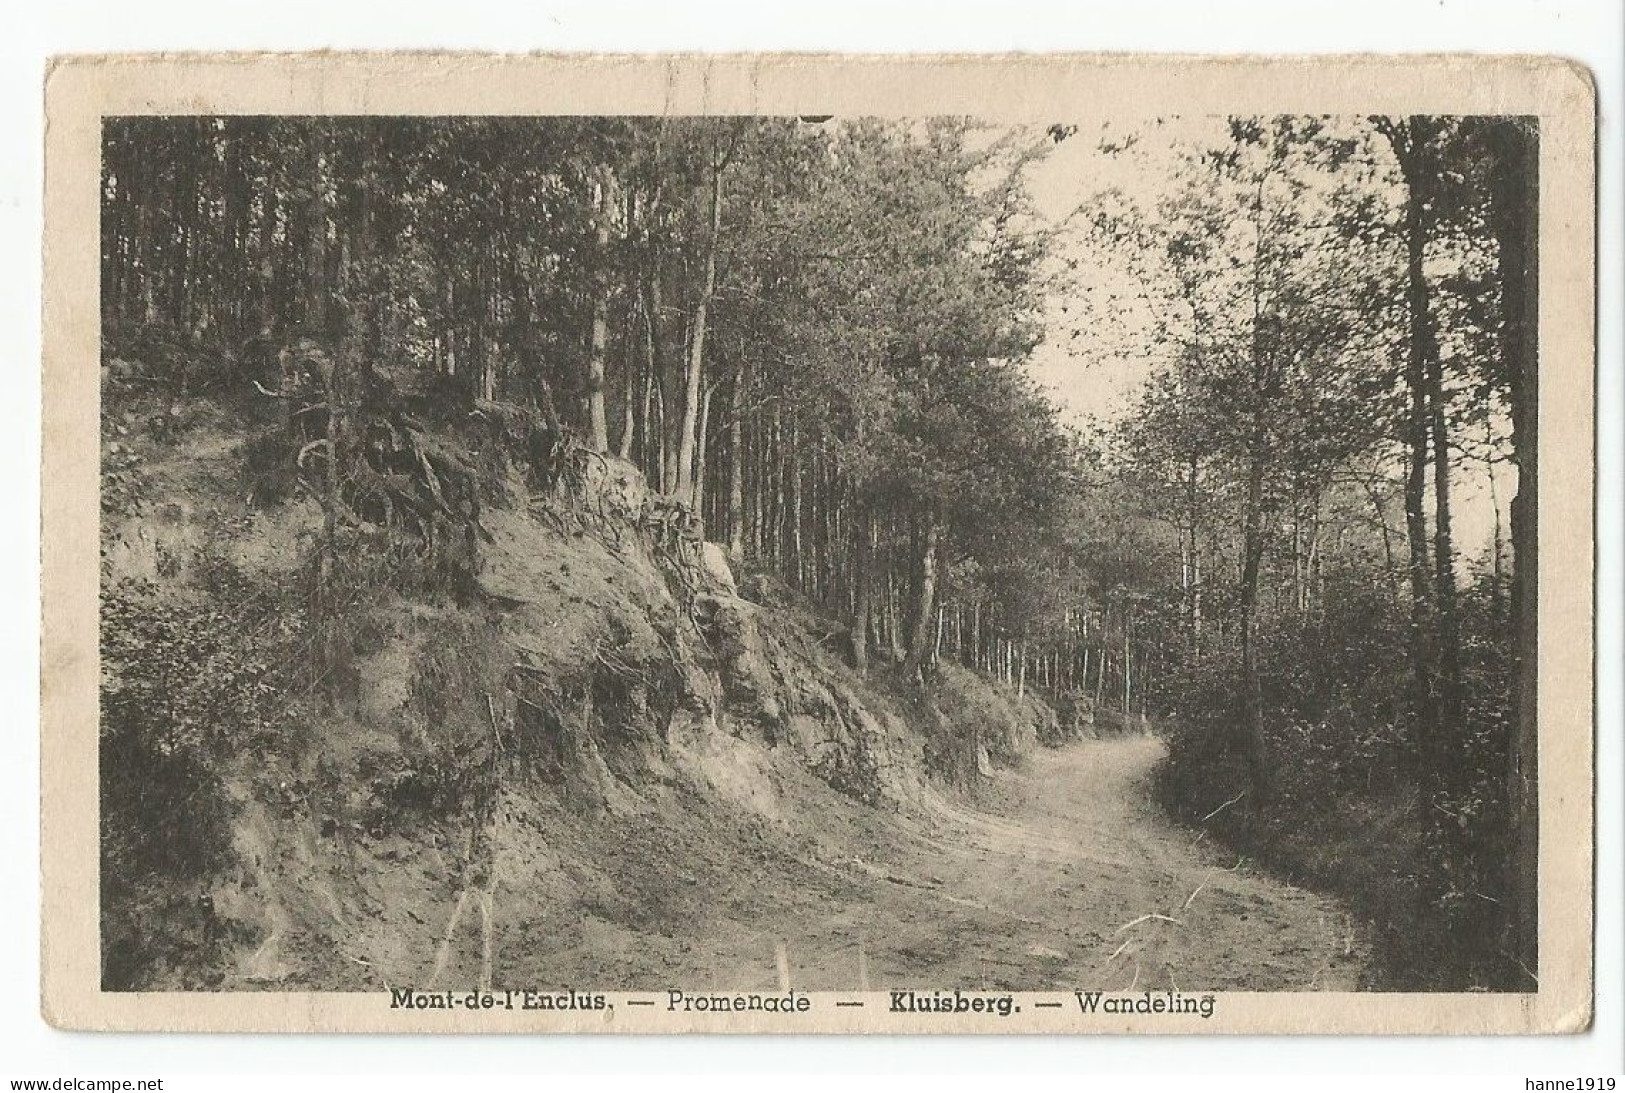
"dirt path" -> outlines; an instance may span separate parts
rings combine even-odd
[[[896,927],[876,934],[882,966],[896,957],[924,956],[933,970],[922,979],[995,985],[1284,990],[1354,988],[1362,957],[1348,914],[1329,900],[1283,884],[1170,822],[1151,798],[1149,780],[1163,747],[1154,738],[1132,737],[1037,752],[1028,771],[1000,776],[988,812],[955,810],[908,866],[942,881],[928,890],[940,903],[901,899]]]
[[[498,979],[513,983],[577,983],[647,989],[670,985],[741,988],[792,986],[813,990],[912,986],[1014,989],[1346,990],[1355,988],[1365,956],[1349,915],[1331,900],[1288,886],[1170,822],[1150,797],[1149,778],[1163,747],[1153,738],[1135,737],[1038,750],[1022,772],[999,772],[972,807],[941,800],[927,817],[902,818],[831,798],[780,826],[793,833],[791,853],[777,839],[757,838],[748,851],[717,852],[740,833],[684,825],[599,832],[617,863],[619,899],[510,924],[499,941]]]

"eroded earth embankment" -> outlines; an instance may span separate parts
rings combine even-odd
[[[714,544],[687,543],[622,519],[599,497],[590,504],[489,506],[482,514],[477,585],[458,599],[380,593],[346,606],[338,672],[318,682],[330,697],[225,765],[232,817],[227,865],[162,897],[170,913],[128,907],[109,951],[139,952],[116,985],[162,988],[346,990],[411,987],[752,988],[790,982],[803,989],[911,986],[1328,989],[1353,986],[1362,958],[1348,917],[1332,904],[1259,875],[1166,820],[1148,800],[1147,778],[1160,753],[1152,738],[1081,739],[1062,730],[1046,703],[949,665],[922,689],[881,668],[862,678],[841,660],[841,631],[768,579],[735,580]],[[241,441],[195,430],[182,457],[149,459],[147,478],[169,501],[104,529],[104,580],[140,577],[188,588],[194,558],[222,559],[262,580],[293,580],[322,516],[312,501],[259,505],[241,489]],[[602,489],[641,491],[641,482],[611,477]]]

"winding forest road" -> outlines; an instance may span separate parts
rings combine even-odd
[[[1179,990],[1353,990],[1367,957],[1351,916],[1333,900],[1288,885],[1168,819],[1152,798],[1150,782],[1163,745],[1152,737],[1125,737],[1036,750],[1023,770],[998,772],[978,793],[974,807],[941,799],[924,819],[835,804],[790,820],[805,842],[792,857],[775,850],[721,866],[701,879],[681,863],[711,840],[692,832],[620,832],[621,876],[645,892],[641,922],[583,921],[572,943],[547,954],[508,950],[499,980],[572,981],[646,989],[664,984],[736,988],[792,986],[807,990],[896,988]],[[705,895],[671,916],[655,906],[665,893],[699,888]]]
[[[880,964],[916,965],[923,956],[931,970],[922,981],[1124,989],[1353,990],[1364,958],[1349,915],[1331,900],[1289,886],[1169,821],[1152,797],[1150,781],[1163,746],[1152,737],[1125,737],[1036,751],[1025,771],[1000,774],[986,811],[952,810],[942,831],[919,844],[916,859],[898,862],[906,869],[941,881],[928,891],[938,899],[901,898],[884,915],[896,921],[873,935]]]

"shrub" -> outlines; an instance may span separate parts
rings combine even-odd
[[[228,849],[230,810],[219,773],[238,733],[252,733],[262,725],[271,691],[265,662],[255,658],[251,641],[237,621],[219,611],[141,580],[128,580],[104,590],[101,618],[100,790],[104,880],[114,889],[152,874],[184,879],[199,876],[220,864]]]
[[[1508,977],[1497,952],[1505,892],[1507,746],[1512,730],[1510,634],[1502,597],[1483,584],[1461,589],[1464,718],[1452,737],[1452,762],[1444,770],[1419,747],[1406,705],[1409,674],[1407,621],[1402,607],[1378,589],[1344,587],[1310,615],[1275,614],[1262,620],[1258,645],[1263,707],[1263,751],[1272,791],[1265,800],[1252,793],[1204,826],[1272,866],[1340,892],[1372,919],[1389,941],[1387,986],[1442,989],[1502,983]],[[1161,790],[1172,810],[1195,822],[1250,788],[1242,732],[1242,684],[1239,651],[1223,645],[1169,677],[1163,690],[1170,758],[1162,774]]]

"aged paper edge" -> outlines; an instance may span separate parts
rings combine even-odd
[[[42,506],[42,1013],[53,1026],[78,1029],[187,1031],[765,1033],[1563,1033],[1588,1029],[1593,1005],[1595,88],[1584,67],[1558,58],[1446,55],[1267,58],[1137,55],[527,55],[410,53],[164,54],[57,58],[46,76]],[[766,114],[973,115],[1009,121],[1239,112],[1515,114],[1541,118],[1540,201],[1540,650],[1540,989],[1532,994],[1220,993],[1214,1016],[1079,1018],[1070,994],[1018,993],[1013,1017],[885,1014],[882,995],[812,994],[813,1012],[801,1015],[686,1015],[624,1004],[664,994],[607,992],[613,1009],[589,1014],[393,1011],[386,993],[105,993],[99,985],[97,746],[100,119],[118,114]],[[869,1000],[874,1008],[835,1008],[835,1000]],[[1040,1000],[1071,1005],[1037,1010]]]

